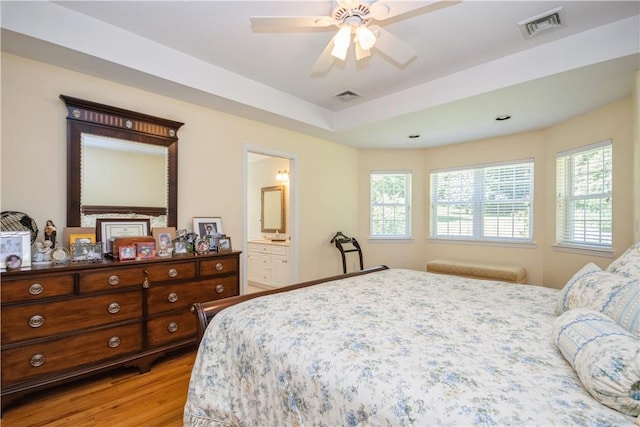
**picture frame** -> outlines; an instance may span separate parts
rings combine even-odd
[[[93,242],[91,243],[81,242],[72,244],[71,248],[70,255],[72,262],[78,262],[82,261],[97,262],[103,260],[103,246],[101,242]]]
[[[80,233],[76,234],[69,234],[69,247],[72,247],[75,243],[75,245],[84,244],[95,244],[96,240],[96,236],[95,233]]]
[[[6,260],[9,255],[17,255],[21,260],[20,267],[31,267],[31,235],[30,231],[4,231],[0,233],[0,268],[7,269]]]
[[[135,260],[136,256],[136,246],[134,245],[123,245],[118,248],[119,250],[119,259],[120,261],[127,260]]]
[[[169,247],[173,246],[173,242],[176,237],[176,227],[154,227],[152,230],[152,236],[154,237],[156,244],[156,248],[161,248],[163,242],[167,246],[165,247]]]
[[[213,242],[213,239],[223,234],[222,223],[221,217],[193,217],[193,230],[200,238],[209,241],[210,247]]]
[[[148,219],[98,218],[96,221],[96,238],[98,241],[107,242],[112,238],[121,237],[128,237],[149,236],[150,226],[150,220]],[[105,245],[105,252],[107,248]]]
[[[229,237],[221,237],[216,239],[217,249],[218,252],[223,253],[227,252],[231,252],[232,250],[231,238]]]
[[[94,242],[95,240],[96,227],[66,227],[63,231],[63,236],[61,241],[61,245],[68,248],[71,248],[71,246],[74,242],[72,241],[70,236],[76,234],[94,234]]]
[[[137,245],[136,258],[145,259],[154,258],[156,255],[156,242],[138,242]]]
[[[182,255],[187,254],[187,242],[185,241],[176,241],[174,244],[174,254],[178,255]]]

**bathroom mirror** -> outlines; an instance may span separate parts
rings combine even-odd
[[[67,192],[67,227],[89,226],[93,218],[101,216],[136,217],[143,216],[150,217],[154,226],[177,227],[177,130],[184,124],[118,108],[66,96],[59,95],[68,108],[67,125],[68,163]]]
[[[261,190],[261,231],[267,233],[286,233],[285,208],[285,191],[284,186],[272,186],[270,187],[263,187]]]

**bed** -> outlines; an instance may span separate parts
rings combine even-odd
[[[603,272],[620,278],[624,289],[615,284],[616,293],[627,299],[637,297],[638,278],[600,270],[591,264],[576,274],[563,290],[432,274],[420,271],[381,268],[296,289],[228,302],[204,304],[194,308],[203,328],[211,320],[203,334],[191,378],[184,414],[185,426],[237,425],[242,426],[343,426],[372,425],[403,426],[532,425],[635,426],[640,409],[640,349],[637,304],[626,302],[623,309],[597,306],[598,301],[613,298],[594,291],[587,282]],[[617,364],[604,380],[601,373],[609,369],[596,366],[609,358]],[[599,346],[598,339],[610,340]]]

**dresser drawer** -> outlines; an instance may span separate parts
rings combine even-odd
[[[288,246],[274,245],[273,245],[271,249],[271,253],[274,255],[279,255],[288,256],[289,249]]]
[[[179,313],[175,313],[161,317],[148,321],[147,325],[148,345],[152,347],[168,344],[174,342],[191,338],[195,339],[197,335],[196,320],[194,315],[188,310]]]
[[[238,285],[236,276],[227,276],[218,279],[214,278],[187,283],[177,284],[166,284],[153,286],[148,290],[147,299],[147,310],[150,315],[172,311],[190,310],[191,305],[197,302],[201,302],[238,295],[239,293]]]
[[[1,315],[2,323],[2,344],[43,337],[51,336],[62,333],[76,331],[89,327],[97,326],[127,320],[142,318],[142,291],[130,291],[120,293],[73,299],[73,300],[31,304],[25,306],[3,307]]]
[[[68,275],[48,276],[44,276],[27,279],[8,280],[3,279],[0,288],[1,302],[6,303],[20,301],[25,301],[58,296],[72,295],[74,291],[74,279],[73,275],[67,274]]]
[[[238,270],[238,256],[230,256],[228,257],[222,256],[211,259],[202,260],[200,264],[200,275],[203,276],[219,275],[231,273],[232,272],[237,274]]]
[[[2,350],[2,386],[6,387],[15,383],[81,366],[87,364],[91,364],[123,355],[142,351],[142,322],[131,325],[97,331],[17,348]]]
[[[269,247],[269,246],[265,244],[249,243],[248,246],[248,250],[252,252],[259,252],[268,253],[270,252]]]
[[[145,279],[144,266],[133,266],[131,267],[123,267],[115,269],[101,269],[97,271],[88,271],[79,273],[79,290],[81,294],[91,293],[101,291],[112,289],[117,289],[134,286],[142,287]]]
[[[146,267],[147,274],[150,284],[162,282],[173,281],[188,279],[192,279],[196,277],[196,261],[187,262],[163,263]]]

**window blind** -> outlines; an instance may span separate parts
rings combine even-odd
[[[556,239],[558,244],[603,248],[612,248],[612,175],[613,169],[611,140],[565,152],[558,153],[556,161]]]
[[[375,238],[407,238],[411,236],[410,217],[411,191],[411,172],[388,172],[370,172],[370,237]]]
[[[532,237],[533,174],[534,168],[533,159],[514,163],[493,164],[457,170],[435,171],[431,172],[431,238],[441,238],[488,240],[530,241]]]

